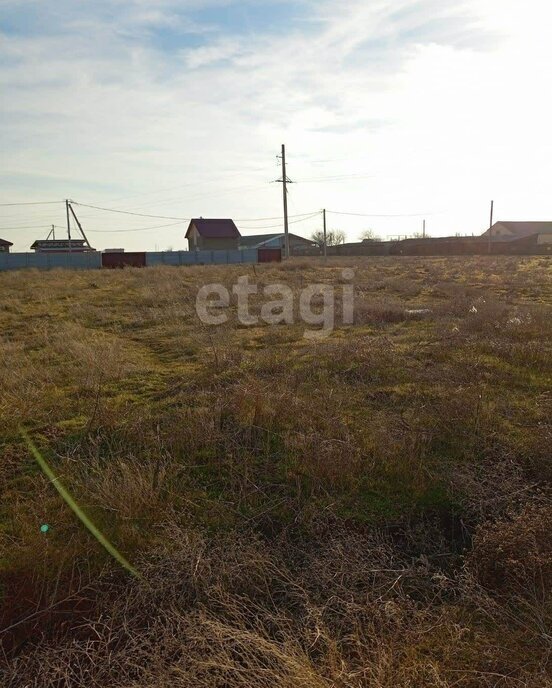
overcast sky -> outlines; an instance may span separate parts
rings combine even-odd
[[[550,92],[552,4],[547,0],[348,0],[92,0],[0,0],[1,164],[0,202],[71,200],[146,214],[182,217],[234,217],[243,234],[279,231],[279,218],[282,204],[276,155],[286,142],[290,176],[290,214],[297,215],[321,209],[371,215],[367,217],[329,214],[329,227],[344,230],[351,241],[370,227],[383,237],[419,231],[425,215],[429,234],[479,233],[487,228],[490,200],[495,199],[496,219],[552,220],[552,97]],[[129,249],[186,248],[185,224],[167,220],[110,213],[74,206],[96,248],[124,246]],[[14,241],[16,250],[26,250],[34,239],[46,236],[49,224],[64,225],[64,206],[0,207],[0,237]],[[291,224],[291,231],[306,235],[321,225],[319,216]]]

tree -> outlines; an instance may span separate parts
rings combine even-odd
[[[346,238],[345,232],[338,230],[331,230],[327,232],[326,242],[327,246],[334,246],[346,243],[345,242]],[[318,244],[322,248],[324,244],[324,234],[322,230],[317,230],[311,234],[311,240]]]
[[[423,232],[421,232],[418,231],[413,233],[412,238],[417,239],[430,238],[426,232],[425,236]]]
[[[382,240],[381,237],[378,236],[373,229],[367,229],[362,232],[361,237],[362,241],[369,241],[378,242]]]

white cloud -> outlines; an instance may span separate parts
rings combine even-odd
[[[552,50],[546,33],[552,14],[545,1],[474,0],[446,7],[435,0],[342,3],[334,0],[313,4],[305,19],[294,23],[287,32],[271,32],[269,12],[266,30],[242,32],[231,26],[226,33],[186,12],[206,7],[207,3],[101,1],[93,4],[48,3],[43,26],[26,32],[4,31],[1,48],[3,188],[1,201],[72,197],[81,201],[170,215],[230,215],[238,218],[274,216],[280,212],[280,188],[268,183],[279,175],[274,161],[282,140],[288,144],[289,175],[297,180],[359,174],[350,180],[303,183],[292,187],[290,204],[298,212],[321,208],[390,214],[432,212],[428,227],[437,234],[483,230],[490,196],[496,197],[498,214],[535,219],[552,217],[548,188],[552,165],[549,125],[552,113],[545,80],[552,64]],[[35,230],[9,231],[10,224],[63,223],[62,211],[53,217],[50,206],[29,211],[11,209],[0,217],[0,235],[15,241],[19,250],[28,246]],[[173,229],[114,235],[91,233],[99,247],[123,241],[129,248],[184,247],[183,231]],[[330,218],[353,238],[366,225],[394,235],[418,229],[419,219],[356,219]],[[148,220],[81,210],[89,230],[146,227]],[[183,46],[171,34],[169,48],[164,30],[181,32]],[[19,4],[19,11],[37,9],[36,3]]]

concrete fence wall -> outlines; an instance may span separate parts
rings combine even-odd
[[[76,269],[101,269],[102,263],[106,267],[122,267],[125,263],[125,256],[141,256],[145,259],[139,263],[146,266],[165,265],[179,266],[184,265],[235,264],[246,263],[258,263],[259,257],[257,249],[239,250],[174,251],[168,252],[147,252],[139,254],[90,252],[86,253],[0,253],[0,270],[14,270],[30,268],[45,270],[61,268]]]
[[[251,249],[239,250],[210,250],[188,251],[156,252],[150,252],[146,253],[146,266],[165,265],[172,265],[174,266],[183,265],[227,264],[248,263],[254,263],[258,262],[258,255],[256,249]]]
[[[31,268],[46,270],[59,268],[82,269],[99,269],[101,266],[101,253],[97,252],[91,252],[87,253],[5,253],[7,254],[0,253],[0,270],[13,270]]]
[[[327,247],[327,256],[419,256],[436,257],[440,256],[485,255],[489,253],[488,239],[478,237],[448,237],[443,238],[409,239],[398,241],[366,242],[351,243]],[[552,243],[539,243],[536,236],[510,241],[496,241],[491,244],[491,255],[552,255]],[[296,256],[322,256],[322,251],[318,249],[302,249],[292,254]]]

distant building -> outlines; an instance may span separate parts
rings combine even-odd
[[[533,239],[535,244],[552,244],[552,221],[530,222],[519,222],[501,221],[496,223],[481,236],[488,238],[490,236],[492,241],[512,241]]]
[[[191,220],[186,235],[186,239],[188,239],[190,250],[228,250],[237,249],[241,235],[232,219],[211,219],[197,218]]]
[[[42,253],[78,253],[96,251],[88,245],[84,239],[63,239],[59,240],[55,239],[44,239],[42,240],[37,240],[30,246],[31,250]]]
[[[13,246],[13,243],[2,239],[0,239],[0,253],[9,253],[10,251],[10,247]]]
[[[243,249],[257,248],[284,248],[285,237],[285,233],[268,234],[243,236],[239,239],[239,247]],[[319,249],[318,244],[313,241],[292,233],[288,233],[290,249],[291,254],[301,252],[302,250]]]

